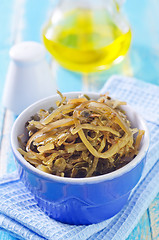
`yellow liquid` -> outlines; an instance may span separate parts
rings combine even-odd
[[[118,27],[108,16],[105,11],[100,11],[92,12],[88,10],[82,10],[78,9],[71,12],[68,12],[59,23],[57,26],[53,25],[50,21],[43,31],[43,40],[45,45],[48,50],[53,56],[64,68],[75,71],[84,72],[94,72],[107,69],[116,61],[122,59],[127,52],[130,45],[131,39],[131,33],[129,27],[125,34]]]

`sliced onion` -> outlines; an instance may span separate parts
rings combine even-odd
[[[79,130],[79,132],[78,133],[82,141],[92,155],[98,158],[108,158],[112,156],[116,153],[129,142],[130,138],[130,136],[126,134],[114,145],[109,148],[106,152],[102,153],[98,152],[90,143],[85,136],[84,132],[82,131],[84,130]]]
[[[89,124],[82,124],[78,125],[74,130],[73,128],[71,132],[73,135],[76,134],[79,130],[83,129],[87,129],[97,131],[101,131],[106,132],[104,131],[110,132],[115,135],[119,137],[120,137],[120,133],[116,131],[109,127],[103,126],[96,126]]]

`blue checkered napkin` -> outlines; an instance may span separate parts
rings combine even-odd
[[[150,121],[156,124],[159,123],[159,88],[155,85],[149,84],[134,78],[130,78],[121,76],[112,76],[104,86],[101,91],[101,93],[109,92],[111,96],[112,97],[125,101],[131,105],[134,108],[143,116],[145,120]]]
[[[147,121],[149,130],[150,131],[151,141],[144,172],[141,179],[130,198],[128,203],[117,215],[110,219],[97,224],[86,226],[76,226],[64,224],[51,219],[40,210],[35,201],[32,195],[17,178],[17,175],[13,176],[9,182],[10,176],[6,179],[2,179],[0,187],[0,227],[11,232],[20,239],[35,240],[51,239],[60,240],[83,240],[87,239],[92,240],[98,240],[103,239],[110,240],[126,239],[133,229],[151,202],[159,191],[159,138],[158,140],[159,132],[158,122],[159,118],[159,110],[157,109],[159,88],[155,86],[134,79],[119,77],[115,76],[108,81],[104,87],[104,92],[109,91],[110,95],[114,97],[128,102],[139,111],[140,111]]]

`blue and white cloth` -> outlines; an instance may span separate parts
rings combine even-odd
[[[97,224],[93,224],[88,226],[76,226],[63,224],[52,219],[42,212],[38,206],[32,195],[25,187],[18,178],[18,174],[8,176],[4,179],[0,179],[0,227],[12,233],[12,234],[20,239],[35,240],[42,240],[46,239],[51,240],[83,240],[87,239],[92,240],[98,240],[102,239],[107,240],[122,240],[126,239],[159,191],[159,111],[159,87],[135,79],[119,76],[113,76],[104,86],[101,92],[109,92],[109,95],[115,98],[126,101],[142,115],[147,122],[150,133],[150,145],[145,168],[141,179],[131,195],[128,203],[117,215],[110,219]]]

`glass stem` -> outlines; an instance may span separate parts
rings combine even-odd
[[[82,91],[89,91],[89,74],[88,73],[84,73],[82,76]]]

